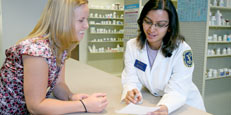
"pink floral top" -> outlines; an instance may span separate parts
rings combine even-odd
[[[13,114],[29,114],[28,110],[27,110],[24,96],[23,87],[24,76],[23,69],[23,64],[22,55],[36,56],[45,58],[49,68],[48,85],[48,89],[46,96],[49,97],[54,88],[58,76],[60,72],[60,68],[62,67],[67,56],[67,54],[65,50],[62,57],[61,65],[59,68],[56,64],[56,58],[52,53],[51,49],[49,46],[49,41],[48,39],[44,40],[37,40],[40,37],[36,38],[28,39],[23,41],[18,44],[11,47],[5,51],[6,57],[5,61],[2,66],[0,70],[0,114],[3,115],[8,114],[12,115]]]

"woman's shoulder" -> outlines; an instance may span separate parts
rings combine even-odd
[[[38,56],[47,58],[51,57],[52,53],[49,43],[49,40],[48,39],[44,39],[40,37],[33,37],[35,38],[30,38],[22,41],[18,43],[20,44],[17,45],[17,47],[19,50],[21,54],[33,56]]]
[[[24,40],[20,42],[19,41],[19,45],[31,45],[35,47],[37,46],[41,46],[49,48],[49,40],[48,39],[44,39],[41,37],[35,37],[33,38],[29,38]]]
[[[187,44],[185,40],[177,40],[175,44],[175,48],[174,48],[173,52],[176,52],[183,49],[191,49],[190,45],[188,43]]]
[[[137,47],[137,38],[131,38],[133,39],[129,39],[126,44],[127,44],[127,46],[133,47]]]
[[[182,53],[188,52],[192,52],[192,50],[189,44],[184,41],[179,41],[178,44],[178,48],[177,48],[174,50],[173,55],[182,55]]]
[[[185,42],[187,41],[183,41],[179,42],[179,49],[190,50],[191,50],[191,48],[189,44],[187,43]]]
[[[131,43],[136,42],[136,38],[132,38],[128,40],[127,43]]]

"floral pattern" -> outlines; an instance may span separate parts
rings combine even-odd
[[[49,40],[47,39],[38,39],[42,37],[35,37],[37,38],[33,38],[25,40],[11,47],[5,51],[6,58],[0,70],[0,114],[2,115],[25,114],[29,114],[28,110],[27,110],[24,96],[23,87],[24,76],[23,69],[23,64],[22,55],[37,56],[45,58],[49,68],[48,84],[48,88],[46,96],[49,97],[51,94],[53,90],[56,83],[56,81],[60,71],[60,67],[64,64],[64,60],[66,59],[67,55],[66,51],[65,50],[62,56],[61,66],[57,66],[56,63],[56,58],[52,53],[51,49],[49,46]]]

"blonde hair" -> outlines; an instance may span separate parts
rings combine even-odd
[[[68,56],[69,58],[71,54],[71,50],[77,45],[79,41],[76,41],[76,35],[74,25],[74,12],[75,8],[88,3],[88,0],[48,0],[48,2],[45,8],[44,9],[42,14],[37,24],[34,28],[33,31],[24,39],[28,39],[40,36],[45,36],[40,39],[49,39],[50,43],[50,48],[51,46],[52,51],[56,57],[57,66],[61,64],[62,53],[63,55],[64,50],[67,50]]]

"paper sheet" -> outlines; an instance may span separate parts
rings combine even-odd
[[[138,105],[136,105],[132,103],[129,104],[125,107],[121,109],[116,111],[116,113],[125,114],[137,114],[135,115],[140,114],[147,114],[148,112],[152,112],[157,110],[160,108],[158,107],[150,107]]]

